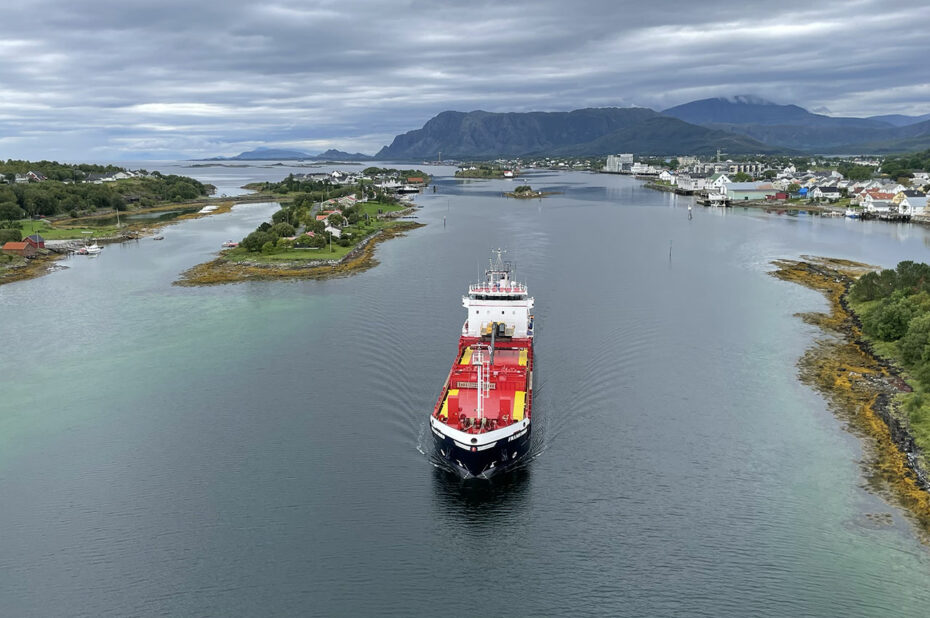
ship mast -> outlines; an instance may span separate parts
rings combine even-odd
[[[484,399],[490,397],[490,367],[487,359],[484,354],[484,350],[480,347],[476,347],[473,353],[472,364],[477,366],[477,378],[476,382],[477,392],[476,417],[479,422],[483,419],[484,407]]]

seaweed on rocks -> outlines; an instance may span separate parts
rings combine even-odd
[[[770,274],[780,279],[800,284],[823,293],[831,304],[827,313],[811,312],[798,314],[801,319],[822,329],[827,336],[816,341],[798,361],[801,382],[811,386],[825,397],[829,407],[851,432],[862,438],[867,456],[863,467],[868,487],[904,507],[920,526],[924,542],[930,541],[930,479],[924,457],[910,432],[907,416],[895,396],[912,390],[894,364],[880,357],[862,336],[861,323],[845,299],[850,285],[863,274],[876,269],[864,264],[843,260],[804,256],[801,260],[779,260],[772,263],[778,268]]]

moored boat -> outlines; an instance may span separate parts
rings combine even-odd
[[[100,253],[103,249],[95,242],[92,244],[83,246],[75,252],[79,255],[95,255]]]
[[[469,286],[468,294],[463,297],[463,305],[468,311],[468,318],[463,326],[455,359],[430,418],[430,428],[438,453],[451,468],[464,478],[488,478],[512,467],[529,452],[531,429],[534,357],[533,352],[533,298],[528,295],[526,284],[514,282],[512,263],[502,261],[500,249],[485,274],[485,281]]]

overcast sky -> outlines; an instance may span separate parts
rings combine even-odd
[[[442,110],[561,111],[584,107],[640,105],[659,110],[702,97],[750,94],[834,115],[921,114],[930,112],[930,2],[864,0],[751,2],[574,1],[336,2],[294,0],[119,0],[22,0],[6,3],[0,12],[0,158],[95,160],[230,155],[259,146],[294,147],[317,153],[330,147],[373,154],[397,134],[414,129]]]

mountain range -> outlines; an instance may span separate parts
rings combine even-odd
[[[695,101],[664,110],[663,115],[675,117],[690,123],[752,138],[774,147],[820,153],[851,152],[872,152],[876,153],[930,148],[930,114],[921,116],[886,115],[862,118],[830,116],[812,113],[796,105],[780,105],[752,96],[744,95],[731,98],[714,98]]]
[[[431,119],[421,128],[397,136],[390,145],[383,148],[375,155],[375,159],[411,159],[436,158],[440,153],[448,158],[477,158],[498,156],[553,155],[599,155],[623,151],[646,152],[653,154],[672,154],[684,152],[707,155],[722,147],[732,153],[763,153],[777,150],[754,139],[694,125],[659,113],[647,108],[591,108],[564,112],[492,113],[483,111],[463,112],[445,111]]]
[[[231,157],[215,157],[204,160],[215,161],[255,161],[284,160],[351,161],[371,160],[371,156],[360,153],[349,153],[333,149],[328,150],[319,154],[312,154],[298,150],[260,147],[254,150],[241,153]]]
[[[732,97],[697,100],[658,112],[648,108],[590,108],[564,112],[538,112],[508,113],[443,111],[426,122],[423,127],[398,135],[374,156],[331,150],[315,155],[295,150],[261,148],[231,157],[211,160],[326,160],[359,161],[372,160],[476,159],[503,156],[596,156],[621,152],[653,155],[712,154],[719,149],[729,154],[811,153],[822,154],[864,153],[877,154],[930,149],[930,116],[881,115],[862,118],[832,116],[811,112],[799,106],[777,104],[749,94]]]

